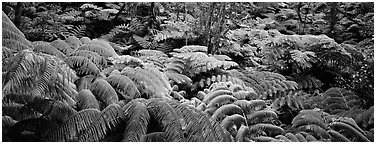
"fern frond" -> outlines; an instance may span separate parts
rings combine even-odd
[[[140,101],[137,101],[137,99],[133,100],[127,104],[122,108],[125,115],[123,119],[127,124],[125,131],[123,135],[123,139],[122,141],[128,142],[132,142],[143,141],[144,137],[145,134],[146,136],[148,126],[149,124],[150,116],[146,105]]]
[[[227,130],[229,131],[229,129],[235,125],[236,125],[236,127],[240,128],[242,124],[243,125],[247,124],[246,123],[246,120],[242,115],[236,114],[232,114],[234,115],[228,116],[224,119],[223,120],[221,123],[221,126]]]
[[[101,116],[99,110],[97,109],[85,109],[75,114],[49,134],[49,135],[46,139],[46,141],[61,142],[67,142],[78,141],[79,135],[83,132]]]
[[[76,96],[77,106],[79,110],[92,109],[96,109],[100,110],[99,104],[97,100],[90,90],[88,89],[82,89],[78,94],[77,98]]]
[[[150,99],[147,104],[147,108],[149,112],[150,116],[157,120],[161,127],[162,127],[163,131],[167,133],[167,141],[183,141],[184,139],[183,132],[181,128],[182,127],[179,121],[177,113],[174,110],[171,106],[164,102],[160,99]]]
[[[79,48],[82,44],[81,42],[77,37],[73,36],[69,36],[66,40],[65,38],[65,42],[71,46],[71,48],[75,50],[75,49]]]
[[[69,66],[70,67],[76,71],[78,75],[91,75],[100,76],[100,71],[96,65],[89,59],[85,57],[81,56],[69,56],[65,61]]]
[[[86,50],[77,50],[75,51],[71,53],[70,52],[70,56],[80,56],[85,57],[91,60],[97,67],[102,69],[102,68],[106,67],[108,62],[107,62],[106,58],[105,58],[101,56],[97,53],[92,51]]]
[[[236,92],[233,94],[236,99],[241,100],[245,99],[246,100],[251,100],[256,99],[258,98],[257,94],[253,91],[241,91],[243,90]]]
[[[100,112],[100,116],[89,126],[82,132],[78,139],[78,141],[83,142],[89,142],[99,141],[103,139],[110,134],[110,133],[115,131],[119,126],[123,126],[124,121],[120,118],[121,114],[121,107],[117,104],[111,104],[104,109]]]
[[[261,111],[256,111],[250,114],[248,114],[246,115],[247,119],[247,123],[249,124],[253,124],[263,122],[267,122],[271,120],[276,119],[278,118],[277,114],[273,111],[269,110],[259,110]]]
[[[73,50],[69,44],[62,40],[56,40],[50,43],[50,45],[54,47],[60,51],[64,54],[66,55],[70,54]]]
[[[141,95],[136,85],[132,80],[127,77],[123,75],[114,75],[107,77],[106,80],[115,90],[124,95],[130,96],[133,99],[140,98],[141,96]]]
[[[32,49],[34,52],[38,52],[45,53],[50,55],[55,56],[59,58],[64,59],[66,58],[66,55],[58,50],[58,49],[54,47],[47,43],[48,44],[44,44],[34,45],[32,48]]]
[[[112,50],[97,44],[90,42],[89,44],[85,44],[79,47],[78,46],[78,50],[87,50],[95,52],[102,56],[107,58],[110,57],[117,57],[117,56],[116,52],[112,49]]]
[[[178,84],[182,84],[191,85],[192,84],[192,80],[187,76],[179,73],[171,72],[165,72],[165,74],[168,78],[169,79],[173,81],[174,81],[174,83]]]
[[[184,53],[200,52],[202,52],[206,53],[208,48],[205,46],[192,45],[188,46],[183,46],[182,48],[178,49],[174,49],[175,52]]]
[[[236,100],[233,96],[227,95],[222,95],[220,96],[216,96],[218,97],[213,98],[207,106],[207,108],[215,107],[218,108],[224,105],[229,104],[230,104],[236,101]]]
[[[83,44],[87,44],[91,42],[91,39],[87,37],[84,37],[80,38],[81,43]]]
[[[223,120],[226,116],[226,115],[230,115],[237,114],[243,115],[243,110],[238,106],[234,104],[226,104],[228,105],[224,105],[220,107],[213,113],[212,118],[215,120],[219,121],[219,122]]]
[[[202,101],[202,102],[207,104],[213,99],[218,96],[225,95],[232,95],[232,92],[228,90],[216,90],[218,91],[213,91],[207,94],[207,95]]]
[[[90,89],[94,95],[95,95],[98,100],[105,103],[105,106],[108,106],[118,101],[119,100],[116,92],[113,88],[106,80],[102,79],[99,78],[94,81],[91,86]]]
[[[310,125],[306,125],[298,127],[297,130],[300,131],[311,132],[312,134],[313,135],[317,136],[321,138],[326,139],[330,138],[330,136],[325,129],[317,125],[313,124],[308,124]]]
[[[331,138],[332,141],[343,142],[351,142],[350,140],[340,133],[334,130],[328,130],[326,131],[330,134]]]
[[[167,133],[165,132],[155,132],[147,134],[146,134],[142,136],[141,141],[142,142],[165,142],[167,138],[166,139]]]
[[[333,122],[329,124],[329,128],[330,127],[337,131],[345,131],[349,132],[353,136],[360,141],[369,142],[371,141],[363,134],[359,131],[357,130],[353,127],[348,124],[341,122]]]
[[[310,51],[304,51],[304,52],[297,50],[292,50],[291,52],[290,50],[291,57],[298,65],[304,69],[309,68],[313,67],[312,66],[312,64],[310,64],[312,58],[316,57],[315,53]]]
[[[260,123],[250,126],[250,133],[261,132],[266,132],[268,137],[269,136],[274,137],[274,136],[283,134],[285,131],[281,127],[270,124]]]

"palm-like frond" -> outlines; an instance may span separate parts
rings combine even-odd
[[[100,75],[100,71],[96,65],[89,59],[85,57],[81,56],[69,56],[65,61],[69,66],[77,72],[77,75],[93,75],[98,76]]]
[[[95,95],[97,99],[105,104],[105,106],[107,106],[116,102],[119,100],[116,92],[114,89],[106,80],[99,78],[94,81],[91,86],[90,89],[94,95]]]
[[[277,135],[283,134],[285,131],[281,127],[270,124],[260,123],[250,126],[250,131],[251,133],[263,131],[267,133],[268,136],[272,136],[273,137]]]
[[[313,66],[309,63],[312,62],[314,57],[316,57],[315,53],[310,51],[304,51],[304,52],[297,50],[292,50],[291,52],[290,50],[291,58],[301,67],[303,68],[301,69],[310,68]]]
[[[78,141],[78,138],[82,132],[83,132],[93,123],[101,116],[99,110],[95,109],[85,109],[75,114],[49,134],[45,141],[64,142]]]
[[[127,67],[122,70],[122,74],[125,75],[131,79],[137,84],[145,86],[153,94],[148,96],[156,97],[160,97],[170,99],[172,98],[169,94],[172,89],[171,88],[171,87],[167,81],[167,77],[161,72],[152,68],[144,69],[138,67],[133,69],[134,68],[132,68]],[[150,85],[145,85],[145,83],[147,83]],[[139,89],[141,93],[142,90]]]
[[[163,130],[163,131],[167,133],[167,141],[184,141],[184,139],[183,132],[181,128],[182,126],[179,119],[177,114],[171,106],[164,102],[160,99],[151,99],[147,104],[147,108],[149,112],[150,116],[157,120],[158,122],[161,126]]]
[[[75,50],[76,49],[82,45],[81,41],[76,37],[74,36],[69,36],[66,40],[65,38],[65,42],[71,46],[71,48]]]
[[[66,55],[60,51],[56,48],[47,43],[45,43],[43,44],[34,45],[32,48],[32,49],[34,52],[38,52],[45,53],[50,55],[55,56],[62,59],[65,59]]]
[[[143,140],[149,141],[148,137],[145,140],[145,134],[146,136],[148,126],[149,124],[150,116],[146,105],[140,101],[137,100],[133,100],[127,104],[123,107],[124,117],[124,119],[127,124],[125,131],[123,135],[123,140],[121,141],[130,142],[136,142],[145,141]]]
[[[165,142],[167,138],[166,139],[167,133],[165,132],[155,132],[147,134],[146,134],[142,136],[141,141],[142,142]]]
[[[121,117],[121,107],[117,104],[111,104],[104,109],[100,112],[100,116],[89,126],[83,131],[78,139],[78,141],[83,142],[90,142],[99,141],[105,138],[111,133],[115,131],[120,127],[123,126],[124,122],[120,117]]]
[[[105,47],[104,47],[101,45],[94,43],[92,43],[92,40],[90,43],[82,45],[83,46],[78,47],[78,50],[87,50],[95,52],[102,56],[107,58],[110,57],[116,57],[117,55],[113,49],[109,49]]]
[[[2,37],[2,46],[5,46],[11,49],[17,50],[21,50],[30,48],[31,47],[31,43],[26,39],[24,35],[13,23],[3,11],[2,13],[2,30],[3,28]]]
[[[81,89],[76,98],[77,103],[77,107],[79,110],[90,109],[98,109],[99,111],[100,107],[99,104],[96,98],[89,89]]]
[[[82,56],[87,58],[91,60],[97,67],[101,69],[105,67],[106,67],[108,62],[107,62],[106,58],[105,58],[101,56],[97,53],[92,51],[86,50],[77,50],[75,51],[71,53],[70,52],[70,56]]]
[[[67,55],[73,51],[73,50],[70,45],[65,42],[66,41],[60,40],[56,40],[50,43],[50,45],[54,47],[66,55]]]
[[[4,76],[4,81],[3,94],[7,95],[11,93],[16,94],[23,94],[30,93],[34,96],[40,96],[49,97],[58,100],[64,100],[72,102],[71,98],[68,95],[74,94],[76,92],[74,87],[71,82],[75,80],[75,73],[68,67],[58,59],[52,56],[36,54],[28,50],[25,50],[18,53],[9,64],[2,67],[7,70]]]
[[[130,79],[126,76],[122,75],[112,75],[108,77],[107,76],[106,80],[115,90],[125,96],[128,96],[132,98],[133,99],[139,98],[142,96],[137,88],[136,84]]]

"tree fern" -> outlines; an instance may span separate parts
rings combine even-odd
[[[136,85],[132,80],[127,77],[123,75],[113,75],[108,77],[107,76],[106,80],[114,89],[120,93],[125,96],[129,96],[133,99],[140,98],[141,96],[141,95]]]
[[[93,43],[90,42],[89,44],[85,44],[79,47],[78,46],[78,50],[87,50],[95,52],[102,56],[107,58],[110,57],[116,57],[117,55],[113,49],[112,50],[97,44]]]
[[[167,138],[166,137],[167,133],[165,132],[154,132],[152,133],[146,134],[142,136],[141,142],[165,142]]]
[[[78,141],[82,142],[95,141],[99,141],[105,138],[112,132],[113,132],[120,127],[118,126],[123,126],[124,122],[120,117],[121,115],[121,107],[117,104],[111,104],[108,106],[100,112],[100,116],[95,118],[97,119],[89,126],[83,131],[78,139]]]
[[[49,134],[49,135],[46,139],[46,141],[65,142],[78,141],[79,135],[83,132],[101,116],[99,110],[95,109],[85,109],[75,114]]]
[[[80,90],[76,98],[77,103],[77,107],[79,110],[92,109],[96,109],[100,110],[99,103],[96,98],[93,94],[89,89],[83,89],[81,90]]]
[[[58,58],[65,59],[66,57],[67,56],[56,48],[47,43],[48,44],[42,44],[34,45],[32,48],[33,51],[36,52],[46,53],[47,54],[58,57]]]
[[[105,57],[100,56],[98,53],[92,51],[86,50],[77,50],[75,51],[71,53],[70,52],[70,56],[80,56],[85,57],[91,60],[97,67],[101,69],[107,66],[107,62],[108,63]]]
[[[149,124],[150,116],[146,105],[140,101],[134,100],[133,100],[123,107],[123,111],[125,116],[123,118],[127,124],[125,131],[123,135],[123,140],[121,141],[126,141],[135,142],[145,140],[143,136],[147,134],[147,128]]]
[[[277,135],[283,134],[285,131],[281,127],[270,124],[260,123],[250,126],[250,133],[261,132],[266,132],[267,136],[269,136],[273,137]]]
[[[167,141],[184,141],[184,139],[183,132],[181,128],[181,124],[177,114],[170,105],[169,105],[165,103],[160,99],[156,99],[149,101],[147,104],[147,108],[151,117],[155,118],[161,126],[163,130],[163,131],[167,133]]]
[[[64,41],[62,40],[56,40],[50,43],[50,45],[54,47],[60,51],[64,54],[67,55],[73,51],[74,50],[70,47],[71,46]]]
[[[77,37],[73,36],[69,36],[66,40],[65,38],[65,42],[71,46],[71,48],[75,50],[75,49],[79,48],[82,44],[81,42]]]
[[[90,89],[94,95],[95,95],[97,99],[105,104],[105,106],[111,105],[119,100],[118,96],[113,88],[106,80],[99,78],[94,81],[91,86]]]
[[[76,71],[78,76],[91,75],[100,76],[100,71],[96,65],[89,59],[85,57],[81,56],[69,56],[65,61],[69,66],[70,67]]]

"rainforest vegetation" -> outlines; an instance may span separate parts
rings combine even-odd
[[[271,2],[267,3],[255,2],[240,3],[228,2],[141,2],[137,3],[123,2],[63,2],[59,3],[45,2],[2,2],[2,142],[22,141],[109,142],[125,141],[140,142],[209,142],[229,141],[246,142],[301,142],[312,141],[335,142],[349,141],[364,142],[374,141],[374,3],[361,2]]]

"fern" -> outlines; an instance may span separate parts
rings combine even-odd
[[[117,104],[111,104],[101,111],[99,117],[96,117],[96,120],[89,126],[83,131],[78,139],[78,141],[82,142],[95,141],[99,141],[105,138],[109,134],[114,131],[120,126],[123,125],[124,121],[120,118],[121,113],[121,107]]]
[[[118,55],[114,52],[113,48],[112,50],[97,44],[91,42],[88,44],[86,44],[79,47],[78,50],[87,50],[95,52],[102,56],[106,58],[111,57],[115,57]]]
[[[50,45],[54,47],[60,51],[64,54],[66,55],[70,54],[73,50],[70,46],[70,45],[65,42],[66,41],[60,40],[56,40],[50,43]]]
[[[81,89],[76,98],[77,104],[77,106],[79,110],[92,109],[100,109],[99,104],[96,98],[93,94],[89,89]]]
[[[309,62],[315,60],[311,60],[315,57],[316,57],[314,52],[308,51],[304,51],[304,52],[297,50],[292,50],[291,52],[290,50],[291,57],[297,64],[299,66],[303,69],[307,68],[311,68],[312,66]]]
[[[250,127],[250,133],[261,132],[266,132],[267,136],[269,136],[273,137],[277,135],[283,134],[285,132],[281,127],[270,124],[259,123],[251,126]]]
[[[39,52],[44,53],[55,56],[59,58],[64,59],[66,58],[66,55],[58,50],[58,49],[54,47],[47,43],[48,44],[42,44],[34,45],[32,48],[33,51],[35,52]]]
[[[81,133],[85,131],[91,124],[95,123],[95,119],[96,120],[101,116],[100,112],[96,109],[85,109],[75,114],[49,134],[45,141],[63,142],[67,142],[78,141],[78,139]]]
[[[105,57],[100,56],[98,53],[92,51],[84,50],[77,50],[75,51],[71,53],[70,52],[70,56],[80,56],[85,57],[91,60],[99,69],[104,69],[102,68],[107,67],[107,64],[108,62]]]
[[[79,74],[80,76],[85,75],[93,75],[98,76],[100,75],[100,71],[96,65],[89,59],[85,57],[81,56],[69,56],[65,61],[69,66],[70,67],[76,71],[78,76]]]
[[[81,42],[77,37],[73,36],[69,36],[66,40],[65,38],[65,42],[69,44],[71,47],[71,48],[75,50],[75,49],[79,48],[82,44]]]
[[[133,99],[140,98],[141,96],[141,95],[136,85],[132,80],[127,77],[123,75],[113,75],[108,77],[107,76],[106,80],[116,91],[120,93],[124,96],[128,96]]]
[[[145,140],[144,135],[146,135],[147,131],[147,127],[149,124],[150,116],[146,105],[140,101],[134,100],[127,104],[123,107],[124,115],[125,115],[123,119],[124,119],[127,124],[125,131],[123,135],[123,140],[121,141],[127,141],[134,142],[141,141]]]
[[[183,141],[184,139],[180,121],[176,112],[174,112],[173,108],[169,105],[163,102],[163,101],[159,99],[155,99],[150,101],[149,101],[147,105],[147,108],[151,117],[155,118],[161,126],[163,130],[163,131],[167,133],[167,141]]]
[[[166,135],[166,132],[155,132],[147,134],[146,134],[142,136],[141,142],[165,142],[167,138],[166,137],[167,133]]]
[[[90,88],[90,89],[94,95],[95,95],[97,99],[105,104],[105,106],[108,106],[118,101],[119,99],[117,94],[116,93],[116,92],[106,80],[102,79],[96,79],[92,84]]]

